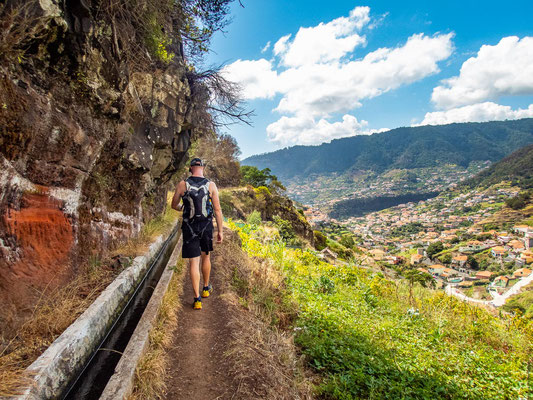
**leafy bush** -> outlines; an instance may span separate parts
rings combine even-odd
[[[524,192],[516,196],[505,200],[505,204],[509,207],[515,210],[519,210],[523,208],[527,205],[527,203],[530,198],[530,196],[528,192]]]
[[[355,242],[352,235],[350,234],[346,234],[342,236],[339,243],[348,248],[352,248],[355,244]]]
[[[327,276],[321,275],[319,280],[316,283],[316,287],[320,292],[324,293],[329,294],[333,293],[335,286],[334,282],[329,278]]]
[[[247,223],[251,225],[260,225],[262,221],[260,212],[256,210],[254,210],[247,218]]]
[[[452,255],[449,253],[447,253],[439,257],[439,260],[444,264],[450,264],[452,260]]]
[[[438,241],[437,242],[431,243],[426,250],[427,256],[431,258],[436,254],[439,253],[444,250],[444,246],[443,246],[442,242]]]
[[[220,190],[219,195],[219,199],[221,208],[223,215],[228,216],[232,215],[233,213],[233,208],[232,203],[231,194]]]
[[[480,266],[477,260],[474,256],[470,255],[467,258],[467,265],[470,266],[471,269],[477,270]],[[487,260],[483,260],[486,262],[487,262]],[[485,264],[484,266],[486,266]]]
[[[327,237],[321,232],[316,230],[314,232],[314,244],[316,249],[320,251],[324,249],[326,246]]]
[[[289,221],[283,219],[278,216],[273,216],[274,223],[278,229],[281,237],[285,242],[288,242],[295,238],[295,234],[292,226]]]
[[[526,318],[533,319],[533,290],[530,290],[511,297],[507,303],[503,306],[504,310],[515,313],[518,312],[524,315]]]

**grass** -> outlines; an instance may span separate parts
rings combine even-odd
[[[65,286],[55,289],[47,288],[42,292],[39,300],[25,320],[21,325],[6,332],[1,336],[0,357],[0,397],[17,394],[30,380],[23,375],[24,370],[94,301],[99,294],[111,281],[116,274],[113,270],[102,268],[79,276]]]
[[[111,264],[110,258],[95,257],[90,258],[81,273],[64,286],[58,288],[46,287],[39,295],[39,299],[33,308],[23,317],[14,313],[12,317],[7,319],[7,323],[0,331],[0,397],[15,395],[30,381],[23,373],[26,368],[45,351],[48,346],[71,324],[76,320],[120,272],[120,268],[112,269],[107,266]],[[165,213],[144,225],[137,238],[132,239],[115,250],[110,256],[119,254],[128,257],[135,257],[145,252],[155,237],[161,234],[168,234],[176,222],[179,214],[168,206]],[[172,194],[168,193],[167,201],[170,202]]]
[[[167,291],[164,296],[153,327],[149,335],[149,345],[147,350],[140,360],[135,372],[134,385],[133,394],[129,396],[129,400],[134,400],[163,399],[165,390],[165,374],[170,361],[168,354],[168,350],[172,342],[173,333],[178,323],[178,313],[180,309],[180,298],[182,291],[184,268],[185,261],[180,258],[170,282]]]
[[[256,239],[261,235],[248,226],[238,227],[229,223],[239,233],[243,248],[248,254],[270,262],[283,275],[287,293],[300,311],[293,323],[296,342],[307,359],[308,366],[323,378],[317,389],[319,396],[328,399],[484,399],[527,398],[533,394],[528,370],[533,326],[531,321],[518,315],[507,314],[497,317],[482,309],[462,302],[441,292],[417,287],[414,294],[415,308],[410,303],[408,285],[403,281],[395,281],[384,278],[382,274],[348,265],[333,266],[318,259],[313,252],[287,248],[283,242],[271,242]]]
[[[147,251],[149,246],[158,235],[167,235],[175,225],[181,213],[171,208],[170,205],[173,194],[172,192],[167,192],[167,206],[163,214],[152,219],[143,226],[139,235],[116,248],[113,252],[113,255],[120,255],[128,257],[135,257],[144,253]]]
[[[297,352],[291,328],[298,311],[297,304],[289,297],[284,276],[266,260],[252,259],[241,249],[237,233],[229,231],[226,236],[224,245],[218,248],[216,261],[218,266],[223,267],[218,271],[225,274],[224,281],[230,284],[221,297],[232,312],[229,323],[233,334],[226,354],[232,375],[240,382],[235,397],[240,398],[297,399],[312,399],[311,377],[304,367],[302,357]]]

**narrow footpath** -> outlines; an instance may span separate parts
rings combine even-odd
[[[224,354],[231,339],[231,331],[228,325],[229,319],[229,311],[217,292],[217,288],[222,288],[217,278],[216,257],[212,257],[212,274],[211,281],[215,291],[209,298],[203,299],[203,310],[192,310],[193,293],[189,273],[185,275],[183,292],[181,300],[182,306],[179,315],[179,324],[176,330],[170,355],[172,360],[166,372],[167,393],[165,398],[169,400],[188,399],[231,399],[238,389],[229,374]]]

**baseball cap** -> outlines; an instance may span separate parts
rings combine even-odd
[[[205,166],[205,165],[204,161],[199,158],[193,158],[190,163],[190,167],[195,166]]]

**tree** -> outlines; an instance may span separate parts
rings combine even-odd
[[[409,302],[412,303],[413,295],[413,288],[415,283],[419,284],[423,287],[429,287],[427,286],[435,287],[435,282],[431,274],[419,271],[416,269],[409,268],[402,271],[402,274],[408,282],[409,286]]]
[[[426,250],[428,257],[432,258],[434,255],[439,253],[444,250],[444,246],[443,246],[442,242],[438,241],[437,242],[431,243]]]
[[[271,174],[271,170],[267,168],[260,170],[256,167],[252,166],[241,166],[240,170],[242,177],[242,182],[245,184],[249,184],[255,187],[265,186],[275,192],[283,191],[286,189],[277,178],[276,176]]]
[[[278,229],[281,237],[285,242],[289,243],[296,236],[293,228],[289,221],[285,220],[278,216],[274,216],[273,219],[274,223]]]
[[[344,246],[348,248],[352,248],[355,244],[355,242],[352,235],[348,234],[344,234],[346,235],[342,235],[339,242]]]
[[[452,260],[452,257],[450,253],[448,253],[443,255],[438,259],[444,264],[450,264]]]
[[[472,269],[476,270],[479,268],[479,264],[477,260],[471,255],[470,254],[467,258],[467,263],[470,267]]]
[[[505,204],[509,207],[515,210],[519,210],[525,207],[527,203],[530,198],[530,196],[528,192],[524,192],[516,196],[505,200]]]
[[[240,164],[238,158],[240,154],[240,150],[236,141],[232,136],[225,134],[217,134],[211,131],[194,142],[189,152],[192,157],[198,157],[206,161],[206,176],[215,181],[218,187],[239,186],[241,179]]]

